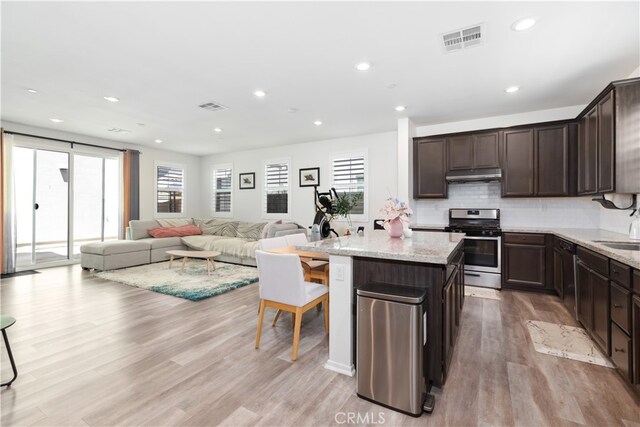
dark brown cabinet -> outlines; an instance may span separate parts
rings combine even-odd
[[[465,135],[463,136],[458,136],[447,138],[447,144],[449,164],[449,170],[473,169],[474,165],[473,135]]]
[[[604,193],[614,191],[615,185],[615,174],[614,129],[614,123],[613,104],[614,91],[612,90],[599,101],[597,105],[597,132],[598,136],[597,141],[597,193]]]
[[[579,247],[577,251],[577,260],[576,269],[577,273],[576,282],[578,300],[577,304],[578,312],[578,319],[589,332],[593,339],[603,352],[610,356],[610,306],[609,283],[609,262],[608,258],[583,248]]]
[[[633,379],[632,382],[638,391],[640,392],[640,295],[634,295],[632,299],[632,341],[632,353],[630,373]],[[640,272],[636,283],[640,284]]]
[[[547,290],[546,263],[546,255],[547,251],[545,234],[517,233],[503,233],[502,268],[502,287],[508,289],[533,290]]]
[[[446,139],[442,138],[414,138],[414,198],[447,198],[446,170],[447,160]]]
[[[515,130],[508,130],[504,132],[503,143],[504,172],[502,190],[503,197],[510,197],[537,196],[541,197],[558,196],[568,196],[575,192],[572,175],[571,156],[575,151],[572,145],[577,133],[574,124],[560,124],[554,125]]]
[[[592,270],[591,274],[593,303],[592,301],[592,329],[593,337],[607,355],[611,354],[609,345],[610,339],[609,325],[610,321],[610,316],[609,311],[610,307],[609,294],[609,283],[608,278],[601,275]]]
[[[562,255],[562,251],[559,247],[554,247],[553,252],[553,285],[556,292],[558,296],[562,298],[563,296],[564,275],[565,275]]]
[[[592,283],[590,279],[590,275],[591,273],[587,265],[580,261],[576,262],[576,270],[577,314],[578,319],[587,330],[592,330],[592,303],[593,299],[592,294]]]
[[[456,326],[455,322],[456,304],[455,292],[456,288],[456,273],[452,274],[443,289],[443,347],[442,351],[443,357],[443,375],[445,379],[448,375],[449,368],[453,351],[455,339]]]
[[[534,193],[534,136],[533,129],[519,129],[517,130],[508,130],[503,133],[503,155],[504,163],[503,167],[502,196],[532,196]]]
[[[596,194],[597,184],[597,108],[595,107],[589,112],[588,112],[580,122],[578,153],[578,195]]]
[[[534,129],[535,155],[535,183],[534,192],[536,196],[566,196],[570,194],[569,148],[569,126],[565,125],[559,125]]]
[[[454,136],[447,138],[448,160],[448,170],[461,170],[491,168],[496,168],[500,167],[499,154],[499,132],[489,132],[487,133],[469,134]]]
[[[640,188],[640,183],[636,182],[639,173],[631,167],[627,169],[631,160],[628,156],[633,156],[633,146],[637,146],[637,118],[633,118],[633,114],[637,117],[640,89],[637,81],[619,86],[615,84],[598,97],[597,101],[580,120],[580,139],[578,159],[578,194],[582,195],[614,192],[614,191],[631,193]],[[620,117],[616,119],[614,112],[619,104],[621,112]],[[620,188],[617,188],[616,176],[621,178]],[[621,170],[617,173],[617,164],[621,164]],[[620,102],[615,98],[620,94]],[[628,136],[635,133],[635,137]]]

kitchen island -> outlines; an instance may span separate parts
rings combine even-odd
[[[355,374],[355,291],[365,284],[375,282],[425,288],[427,292],[427,327],[426,370],[429,382],[434,386],[441,387],[446,379],[448,364],[451,358],[464,297],[463,233],[416,232],[412,238],[390,238],[385,230],[374,230],[362,235],[356,235],[324,240],[297,247],[298,250],[327,253],[330,259],[330,319],[329,358],[325,368],[349,375]]]

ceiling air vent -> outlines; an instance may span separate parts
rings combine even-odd
[[[458,51],[472,46],[481,45],[483,38],[483,24],[479,24],[471,27],[450,32],[442,35],[444,48],[445,52],[449,52]]]
[[[228,107],[226,107],[220,104],[213,102],[210,102],[199,105],[199,107],[204,109],[216,112],[218,111],[222,111],[228,109]]]
[[[129,130],[120,128],[112,128],[108,129],[109,132],[118,133],[130,133],[133,131]]]

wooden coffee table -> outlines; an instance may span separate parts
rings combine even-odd
[[[213,258],[220,255],[221,253],[217,251],[193,251],[175,250],[171,250],[166,252],[169,256],[170,254],[169,269],[171,269],[174,257],[182,257],[182,262],[181,271],[184,271],[185,265],[188,258],[200,259],[204,259],[207,263],[207,271],[209,276],[214,269],[215,271],[215,264]]]

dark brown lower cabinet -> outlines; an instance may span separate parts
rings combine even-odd
[[[610,331],[609,333],[610,318],[609,307],[610,309],[609,294],[609,279],[592,270],[591,274],[593,303],[593,310],[592,333],[593,337],[596,342],[607,355],[611,355],[610,344]]]
[[[577,308],[577,315],[578,319],[587,330],[592,330],[592,303],[593,299],[592,294],[592,283],[590,279],[590,270],[587,265],[581,261],[577,261],[576,266],[576,278],[577,300],[576,304]]]
[[[502,287],[508,289],[513,289],[535,291],[548,291],[546,260],[546,239],[544,234],[524,233],[503,233],[502,270]]]
[[[631,338],[614,323],[611,323],[611,358],[618,369],[627,380],[631,381],[630,371],[632,355]]]
[[[558,248],[554,248],[553,253],[553,285],[556,292],[558,296],[563,297],[564,268],[563,263],[562,254],[562,250]]]
[[[631,307],[632,311],[632,346],[631,373],[633,380],[632,382],[639,393],[640,391],[640,296],[634,295],[632,299]],[[640,280],[636,281],[640,285]],[[640,274],[637,276],[640,278]]]
[[[446,381],[448,374],[455,341],[456,325],[456,299],[455,295],[456,291],[456,280],[457,271],[450,276],[450,277],[443,289],[443,337],[442,341],[443,345],[442,353],[443,357],[443,377]]]

